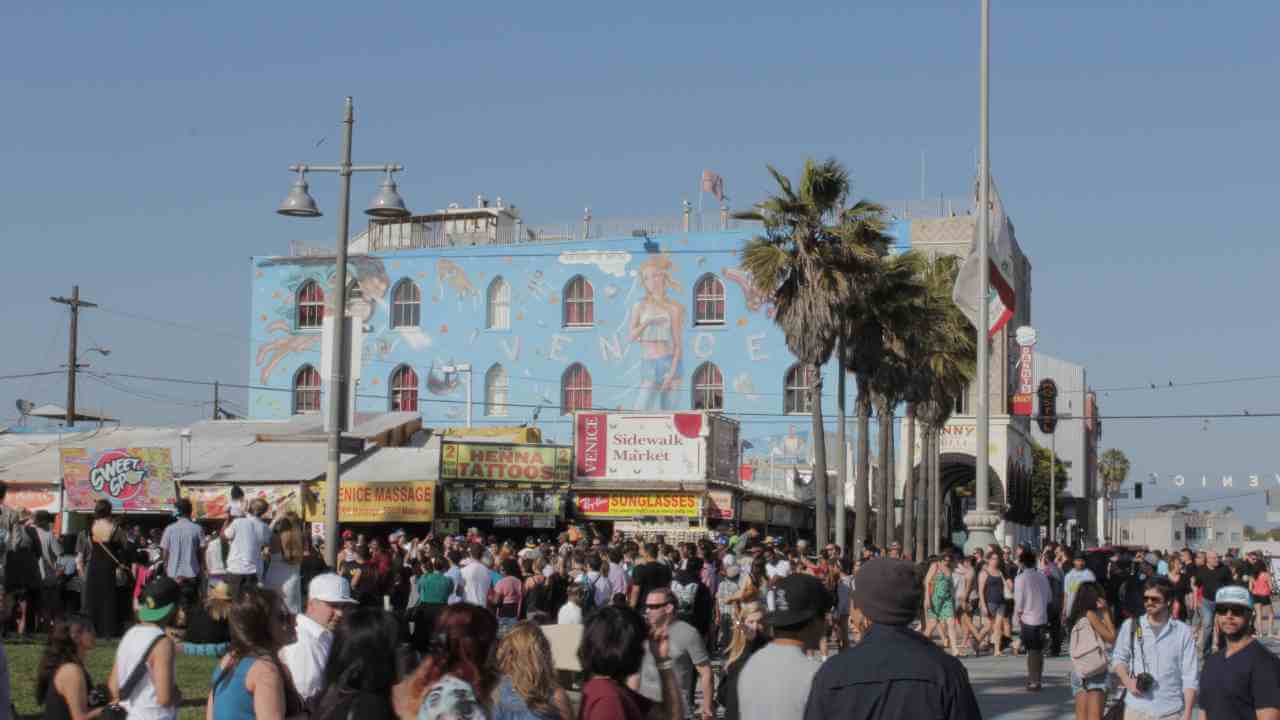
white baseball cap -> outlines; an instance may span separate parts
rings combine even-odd
[[[333,573],[326,573],[317,576],[311,580],[309,587],[309,598],[325,602],[337,604],[356,604],[355,600],[351,597],[349,583],[345,578]]]

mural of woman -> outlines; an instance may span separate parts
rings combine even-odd
[[[673,410],[673,392],[680,386],[683,352],[684,306],[668,295],[668,289],[680,293],[681,287],[672,277],[673,265],[666,255],[656,255],[642,262],[638,272],[645,296],[632,307],[629,340],[640,344],[642,351],[641,379],[635,410]]]

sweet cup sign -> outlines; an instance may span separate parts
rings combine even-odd
[[[171,511],[176,502],[177,496],[172,470],[171,451],[167,448],[122,448],[99,450],[84,448],[64,448],[60,452],[67,511],[90,511],[97,501],[106,499],[118,510],[152,510]]]

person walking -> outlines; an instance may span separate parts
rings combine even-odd
[[[652,628],[664,630],[668,641],[668,656],[675,665],[675,673],[681,687],[681,698],[691,706],[694,695],[694,674],[698,675],[698,684],[702,694],[701,719],[708,720],[714,719],[713,682],[710,659],[701,636],[693,626],[675,617],[678,602],[671,588],[653,588],[646,597],[644,606],[646,619]],[[646,654],[640,676],[633,679],[639,692],[655,702],[661,702],[663,690],[660,668],[651,654]]]
[[[977,720],[982,717],[964,665],[910,628],[922,603],[923,588],[910,561],[878,558],[864,562],[856,577],[852,604],[872,623],[860,642],[825,662],[814,677],[803,716],[805,720],[879,720],[883,718],[939,718],[945,720]]]
[[[1201,594],[1200,606],[1201,652],[1206,657],[1212,652],[1217,643],[1214,600],[1219,589],[1233,583],[1230,569],[1220,563],[1220,557],[1216,551],[1208,551],[1205,555],[1205,565],[1197,570],[1194,577]]]
[[[772,720],[776,718],[798,718],[803,715],[814,678],[822,663],[808,654],[818,649],[825,633],[826,616],[832,605],[830,594],[821,581],[807,574],[794,574],[780,580],[775,587],[775,610],[769,613],[766,621],[772,629],[772,640],[752,655],[743,668],[738,678],[737,687],[739,717],[743,720]]]
[[[188,498],[180,498],[176,505],[176,519],[165,528],[160,540],[159,547],[166,574],[176,581],[181,591],[183,607],[190,607],[200,595],[198,584],[201,573],[200,560],[202,555],[201,551],[202,529],[192,520],[193,506]]]
[[[108,681],[109,694],[127,711],[130,720],[176,720],[181,695],[176,678],[176,650],[174,641],[166,635],[166,629],[172,624],[180,599],[180,589],[171,578],[158,577],[143,589],[137,615],[138,623],[132,626],[120,640]],[[139,678],[126,694],[121,688],[129,684],[136,669]]]
[[[1109,689],[1108,674],[1108,663],[1116,637],[1116,628],[1107,604],[1105,591],[1100,584],[1091,581],[1078,584],[1072,596],[1073,604],[1065,624],[1069,635],[1073,666],[1070,677],[1074,700],[1076,720],[1102,720],[1106,696]],[[1093,665],[1083,677],[1075,668],[1077,663]],[[1095,657],[1089,658],[1091,652]]]
[[[1173,587],[1166,578],[1154,577],[1144,583],[1142,594],[1145,614],[1125,621],[1120,628],[1111,667],[1126,690],[1124,698],[1125,720],[1163,720],[1177,718],[1192,720],[1199,683],[1199,661],[1194,634],[1187,625],[1171,617]]]
[[[356,605],[346,580],[333,572],[315,576],[309,585],[306,612],[296,617],[296,640],[280,650],[280,657],[290,676],[294,687],[304,703],[310,702],[319,696],[324,688],[324,678],[334,639],[333,631],[342,620],[344,613]]]
[[[97,716],[99,712],[90,709],[89,696],[94,684],[87,668],[87,656],[97,643],[92,620],[84,615],[74,614],[63,620],[55,622],[49,634],[46,646],[38,667],[35,686],[35,700],[45,707],[43,718],[47,720],[87,720]]]
[[[1005,582],[1003,563],[999,554],[994,552],[988,555],[985,566],[979,576],[978,583],[980,612],[984,621],[983,634],[993,647],[993,656],[1003,656],[1002,648],[1004,639],[1009,633],[1009,623],[1004,614]]]
[[[1208,720],[1274,720],[1280,717],[1280,660],[1255,639],[1253,629],[1255,606],[1249,590],[1243,587],[1229,586],[1220,589],[1213,599],[1219,636],[1224,640],[1224,647],[1207,658],[1200,681],[1199,704]]]
[[[241,589],[232,604],[229,620],[231,641],[229,650],[212,673],[211,687],[207,697],[206,717],[212,720],[278,720],[300,712],[302,706],[289,681],[289,676],[277,654],[284,644],[286,629],[283,618],[287,616],[279,593],[260,587],[251,586]]]
[[[1048,579],[1038,568],[1036,555],[1031,549],[1022,549],[1019,560],[1021,568],[1015,580],[1014,597],[1014,616],[1019,622],[1021,643],[1027,654],[1027,690],[1032,691],[1041,691],[1044,660],[1044,641],[1052,592]]]
[[[271,539],[271,529],[263,519],[270,507],[263,498],[256,498],[249,504],[249,515],[233,519],[224,530],[222,534],[231,543],[226,562],[227,574],[226,579],[234,595],[238,595],[241,589],[258,585],[263,574],[264,566],[263,549],[267,547]]]

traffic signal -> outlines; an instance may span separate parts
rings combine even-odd
[[[1135,483],[1133,497],[1136,501],[1142,499],[1143,495],[1143,484],[1139,482]]]
[[[1040,382],[1037,392],[1040,405],[1037,423],[1042,433],[1053,434],[1057,423],[1056,406],[1056,401],[1058,390],[1055,382],[1051,379],[1045,379]]]

